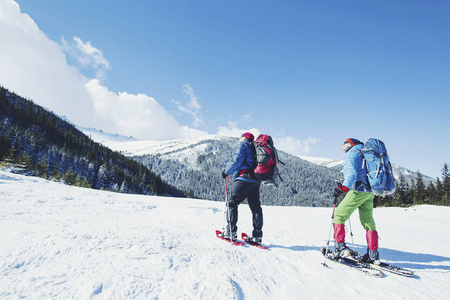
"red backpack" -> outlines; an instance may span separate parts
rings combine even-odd
[[[254,142],[256,157],[257,166],[254,170],[254,174],[256,178],[260,181],[265,184],[274,184],[276,187],[277,185],[275,181],[278,176],[282,182],[283,181],[281,177],[278,173],[277,162],[284,163],[278,160],[278,156],[272,140],[271,136],[263,134],[260,134]]]

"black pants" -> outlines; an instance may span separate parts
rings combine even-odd
[[[260,199],[260,195],[259,191],[260,185],[259,183],[253,183],[247,182],[240,180],[236,180],[233,185],[232,190],[232,195],[228,202],[228,211],[227,213],[228,229],[231,228],[231,232],[237,232],[238,210],[238,205],[246,199],[248,200],[248,203],[252,213],[253,224],[253,228],[252,237],[262,237],[263,216]]]

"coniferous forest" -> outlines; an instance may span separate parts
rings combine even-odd
[[[90,188],[127,193],[151,195],[160,195],[185,196],[183,192],[164,182],[157,176],[142,165],[93,141],[71,124],[52,113],[28,100],[8,91],[8,90],[0,86],[0,162],[3,167],[8,167],[14,172],[63,182],[67,184]]]
[[[225,201],[225,185],[221,174],[230,162],[239,140],[231,138],[226,140],[205,140],[181,150],[180,153],[170,153],[184,157],[183,151],[196,152],[193,148],[201,149],[198,153],[188,159],[179,160],[170,158],[171,155],[147,155],[133,157],[146,166],[166,181],[187,192],[189,197],[219,201]],[[279,159],[286,165],[279,165],[279,173],[282,179],[277,180],[278,186],[261,184],[260,192],[262,205],[297,206],[321,207],[332,205],[333,201],[333,189],[335,185],[335,180],[340,178],[339,171],[316,165],[278,150]],[[230,191],[235,177],[230,176],[229,189]],[[196,161],[193,165],[190,160]]]
[[[427,186],[424,182],[423,177],[423,173],[417,172],[415,178],[413,178],[408,182],[402,174],[400,174],[400,178],[396,182],[396,190],[394,194],[383,198],[376,196],[374,200],[374,206],[387,206],[406,207],[414,205],[424,205],[422,204],[435,205],[450,206],[450,171],[446,162],[444,165],[441,171],[442,176],[441,178],[437,178],[435,182],[430,182]]]

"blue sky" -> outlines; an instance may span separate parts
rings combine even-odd
[[[439,176],[444,162],[449,162],[450,136],[447,123],[450,105],[450,1],[335,1],[217,1],[211,0],[171,1],[114,1],[0,0],[3,10],[10,11],[8,18],[0,13],[0,20],[12,28],[0,30],[0,35],[11,47],[0,46],[0,50],[11,56],[0,76],[0,84],[45,106],[83,126],[87,126],[142,138],[176,138],[218,133],[238,135],[242,130],[272,134],[280,148],[297,155],[342,158],[341,142],[350,136],[364,140],[374,136],[386,142],[392,162],[433,177]],[[9,32],[20,32],[20,38]],[[24,72],[29,78],[24,85]],[[13,51],[21,47],[29,50]]]

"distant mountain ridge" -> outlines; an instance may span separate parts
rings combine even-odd
[[[223,201],[225,192],[220,174],[229,162],[237,146],[238,139],[216,135],[211,135],[185,140],[126,140],[125,137],[113,140],[108,140],[109,134],[105,134],[102,138],[104,145],[136,160],[146,165],[163,179],[178,188],[187,191],[192,197]],[[267,186],[262,187],[262,197],[264,204],[279,205],[322,206],[331,204],[331,191],[335,184],[334,180],[343,178],[341,172],[344,160],[302,156],[298,157],[279,151],[280,158],[283,162],[288,161],[287,166],[280,166],[280,173],[284,181],[278,188]],[[401,173],[408,183],[416,177],[416,173],[393,163],[394,177],[398,180]],[[424,181],[427,185],[434,180],[424,175]]]
[[[112,134],[93,128],[88,128],[84,127],[76,126],[77,128],[90,138],[95,141],[101,143],[105,141],[135,141],[136,139],[130,136],[125,136],[117,134]]]
[[[219,135],[210,135],[186,140],[161,140],[111,141],[107,141],[103,137],[103,144],[112,149],[132,158],[145,165],[165,181],[169,182],[179,189],[188,192],[188,196],[193,197],[218,201],[223,201],[225,197],[225,187],[221,173],[230,161],[238,144],[238,139]],[[287,166],[279,165],[280,174],[284,181],[280,183],[278,188],[274,186],[261,186],[261,197],[263,204],[288,206],[292,205],[301,206],[329,206],[332,202],[332,190],[334,186],[334,182],[340,175],[338,171],[314,164],[292,155],[279,151],[280,160],[284,162]]]

